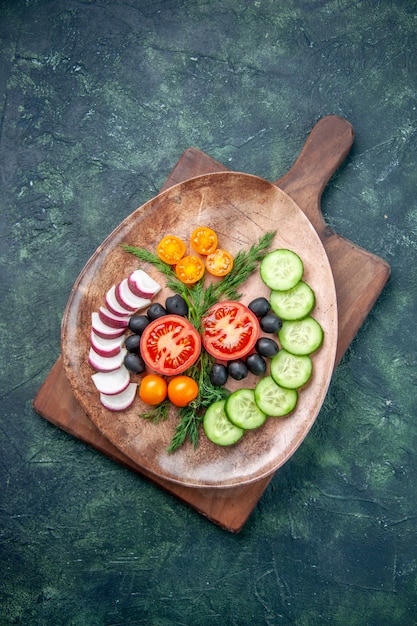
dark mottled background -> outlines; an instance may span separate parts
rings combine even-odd
[[[417,3],[413,0],[124,0],[0,0],[0,203],[1,305],[0,624],[93,626],[98,625],[204,626],[260,624],[408,626],[415,623],[417,611],[417,456],[416,350],[417,150]],[[32,400],[59,353],[60,321],[72,284],[89,256],[121,219],[156,193],[185,148],[196,146],[233,169],[277,179],[291,167],[313,125],[326,114],[337,114],[352,122],[357,137],[351,152],[323,195],[323,210],[330,225],[338,232],[386,259],[392,266],[392,278],[336,372],[327,398],[312,432],[290,461],[276,475],[240,535],[230,535],[155,487],[47,423],[32,410]]]

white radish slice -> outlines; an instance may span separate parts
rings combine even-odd
[[[106,372],[115,370],[121,367],[127,352],[125,348],[121,349],[117,355],[109,357],[102,356],[95,351],[93,347],[91,347],[89,353],[88,361],[91,366],[95,369],[101,372]]]
[[[123,316],[128,316],[132,315],[132,309],[126,307],[121,304],[118,300],[116,296],[116,285],[113,285],[106,293],[105,299],[105,303],[107,307],[110,311],[116,315]]]
[[[130,383],[130,374],[126,367],[123,365],[119,368],[109,372],[97,372],[92,375],[92,379],[98,391],[107,395],[115,395],[120,393],[126,389]]]
[[[118,328],[116,327],[112,327],[102,321],[98,312],[92,312],[92,329],[96,335],[104,339],[111,339],[119,337],[125,334],[125,327]]]
[[[111,395],[100,393],[100,400],[104,407],[112,411],[121,411],[126,409],[132,404],[134,400],[136,395],[137,385],[136,383],[130,383],[123,391],[117,394]]]
[[[90,335],[90,342],[92,347],[97,354],[103,357],[109,358],[115,356],[120,352],[122,347],[125,340],[124,335],[114,338],[103,338],[96,334],[92,328]]]
[[[122,307],[129,308],[132,313],[147,306],[151,303],[150,299],[137,296],[129,289],[128,279],[125,279],[117,285],[115,293],[117,300]]]
[[[128,281],[129,287],[133,294],[139,297],[151,299],[161,290],[161,285],[151,277],[144,271],[139,269],[131,273],[128,277]]]
[[[101,306],[99,308],[98,314],[102,322],[107,325],[114,328],[119,328],[126,329],[128,325],[130,316],[124,316],[116,315],[105,307]]]

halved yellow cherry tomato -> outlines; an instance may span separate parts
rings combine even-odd
[[[203,261],[199,257],[192,255],[187,255],[180,260],[176,265],[175,271],[178,277],[183,283],[188,284],[194,284],[203,277],[205,271],[205,267]]]
[[[186,246],[184,242],[178,237],[174,235],[167,235],[158,243],[156,251],[159,258],[166,263],[172,265],[176,264],[184,255],[186,251]]]
[[[165,379],[160,376],[152,374],[150,374],[143,377],[140,383],[139,390],[139,396],[144,403],[151,405],[157,405],[164,401],[167,395],[167,383]]]
[[[232,270],[234,261],[232,255],[228,252],[222,249],[218,248],[213,253],[209,254],[206,258],[206,267],[209,272],[213,275],[222,277],[228,274]]]
[[[185,375],[177,376],[171,379],[168,384],[168,398],[175,406],[184,407],[197,397],[198,393],[198,385],[194,379]]]
[[[203,226],[199,226],[193,230],[190,241],[191,241],[191,245],[194,251],[202,255],[207,255],[211,253],[216,249],[218,241],[217,235],[214,230],[208,227]]]

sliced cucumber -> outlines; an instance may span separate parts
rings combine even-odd
[[[272,417],[278,417],[286,415],[294,409],[297,403],[298,397],[297,391],[293,389],[286,389],[280,386],[273,380],[272,376],[267,376],[259,381],[255,388],[255,398],[257,406],[268,415]]]
[[[244,430],[232,424],[225,413],[225,400],[219,400],[210,405],[206,411],[203,420],[203,428],[205,433],[209,440],[216,444],[223,446],[228,446],[237,442],[244,435]]]
[[[255,401],[255,395],[254,390],[247,388],[243,388],[235,391],[227,398],[225,406],[225,411],[229,420],[236,426],[243,429],[255,429],[262,425],[266,420],[267,416],[257,405]]]
[[[323,341],[323,330],[319,323],[313,317],[305,317],[304,319],[296,321],[284,321],[282,327],[278,333],[278,337],[282,347],[289,352],[296,355],[307,355],[312,353],[320,347]]]
[[[293,251],[286,249],[276,249],[265,256],[261,262],[260,267],[260,275],[263,281],[270,289],[282,291],[293,288],[302,278],[304,271],[303,263],[300,257]]]
[[[296,389],[303,386],[311,378],[313,367],[311,358],[307,355],[300,356],[291,354],[282,348],[277,355],[270,361],[270,373],[275,382],[282,387],[290,389]]]
[[[291,289],[283,291],[272,290],[270,296],[270,305],[275,314],[283,320],[298,320],[304,318],[311,312],[315,305],[315,296],[314,292],[308,284],[300,280],[296,286]]]

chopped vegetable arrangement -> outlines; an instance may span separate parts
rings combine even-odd
[[[285,249],[268,250],[275,233],[267,233],[248,249],[239,251],[235,257],[219,247],[218,234],[206,225],[193,229],[188,245],[176,235],[165,235],[157,245],[154,253],[147,249],[124,245],[124,250],[137,256],[140,261],[153,265],[165,279],[166,287],[174,293],[163,302],[152,302],[162,286],[140,268],[106,291],[103,305],[92,316],[89,362],[95,371],[92,378],[104,407],[113,411],[122,411],[132,405],[137,395],[150,409],[141,417],[158,422],[167,417],[170,406],[178,407],[178,421],[168,451],[173,452],[187,440],[197,447],[201,427],[209,440],[220,446],[234,445],[246,432],[261,427],[268,419],[288,415],[297,405],[299,391],[311,378],[313,367],[311,356],[323,343],[323,329],[311,314],[315,305],[315,293],[305,281],[303,261],[295,252]],[[269,298],[257,297],[246,306],[240,302],[239,288],[255,270],[270,291]],[[231,393],[226,386],[228,380],[244,381],[250,372],[258,378],[254,388],[242,386]],[[206,272],[215,277],[205,284]]]

